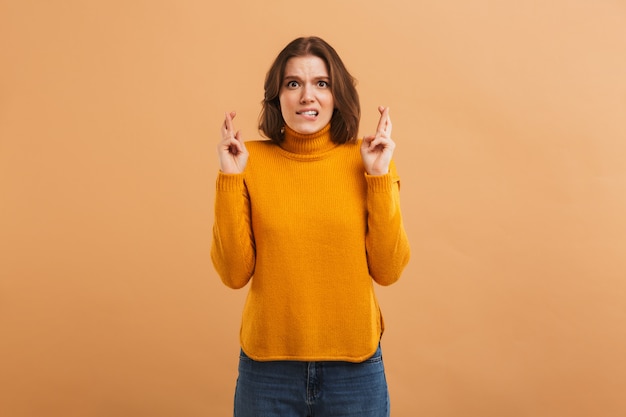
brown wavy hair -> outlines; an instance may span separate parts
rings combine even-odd
[[[332,141],[339,144],[356,140],[361,114],[359,98],[356,88],[356,80],[348,71],[335,49],[322,39],[314,37],[301,37],[292,41],[280,52],[267,73],[264,85],[265,93],[259,118],[259,129],[262,134],[276,143],[282,142],[285,123],[280,108],[279,95],[284,79],[285,68],[288,60],[293,57],[314,56],[321,58],[325,63],[329,73],[330,87],[334,102],[335,108],[330,122],[331,126],[330,132]]]

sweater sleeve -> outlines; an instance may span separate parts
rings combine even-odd
[[[367,190],[367,208],[368,212],[366,242],[367,257],[370,275],[380,285],[390,285],[398,280],[410,257],[410,248],[408,240],[403,224],[400,206],[399,190],[400,186],[398,177],[394,163],[392,162],[389,173],[385,175],[373,176],[366,174]]]
[[[249,197],[244,180],[244,174],[226,174],[219,172],[216,184],[215,213],[211,254],[211,260],[223,283],[230,288],[236,289],[244,287],[253,275],[255,267],[255,244],[251,225],[250,204]]]

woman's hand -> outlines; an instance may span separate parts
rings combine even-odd
[[[220,170],[224,173],[229,174],[237,174],[243,172],[247,162],[249,154],[241,137],[241,131],[236,132],[233,123],[236,112],[225,113],[225,119],[221,129],[222,138],[217,147],[218,153]]]
[[[381,114],[375,135],[370,135],[363,138],[361,149],[361,154],[366,172],[370,175],[384,175],[388,173],[394,149],[395,149],[395,144],[391,138],[391,133],[392,127],[389,115],[389,108],[380,106],[377,108]]]

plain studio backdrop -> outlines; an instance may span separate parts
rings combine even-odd
[[[258,139],[257,124],[265,74],[276,54],[297,35],[320,35],[335,47],[357,80],[363,108],[361,135],[375,131],[378,105],[390,105],[405,222],[412,246],[412,260],[397,285],[376,288],[387,325],[383,343],[394,417],[623,417],[626,413],[626,3],[622,0],[497,1],[493,0],[285,1],[156,1],[0,0],[0,415],[4,417],[199,417],[232,415],[241,310],[247,289],[236,291],[224,287],[212,268],[209,256],[217,159],[215,149],[224,112],[237,109],[236,123],[246,139]]]

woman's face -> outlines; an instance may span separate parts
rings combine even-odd
[[[330,78],[324,61],[316,56],[308,55],[306,56],[289,58],[286,64],[283,82],[279,94],[279,99],[283,118],[288,127],[301,134],[311,134],[319,131],[329,123],[332,117],[334,109],[334,102],[330,86]]]

